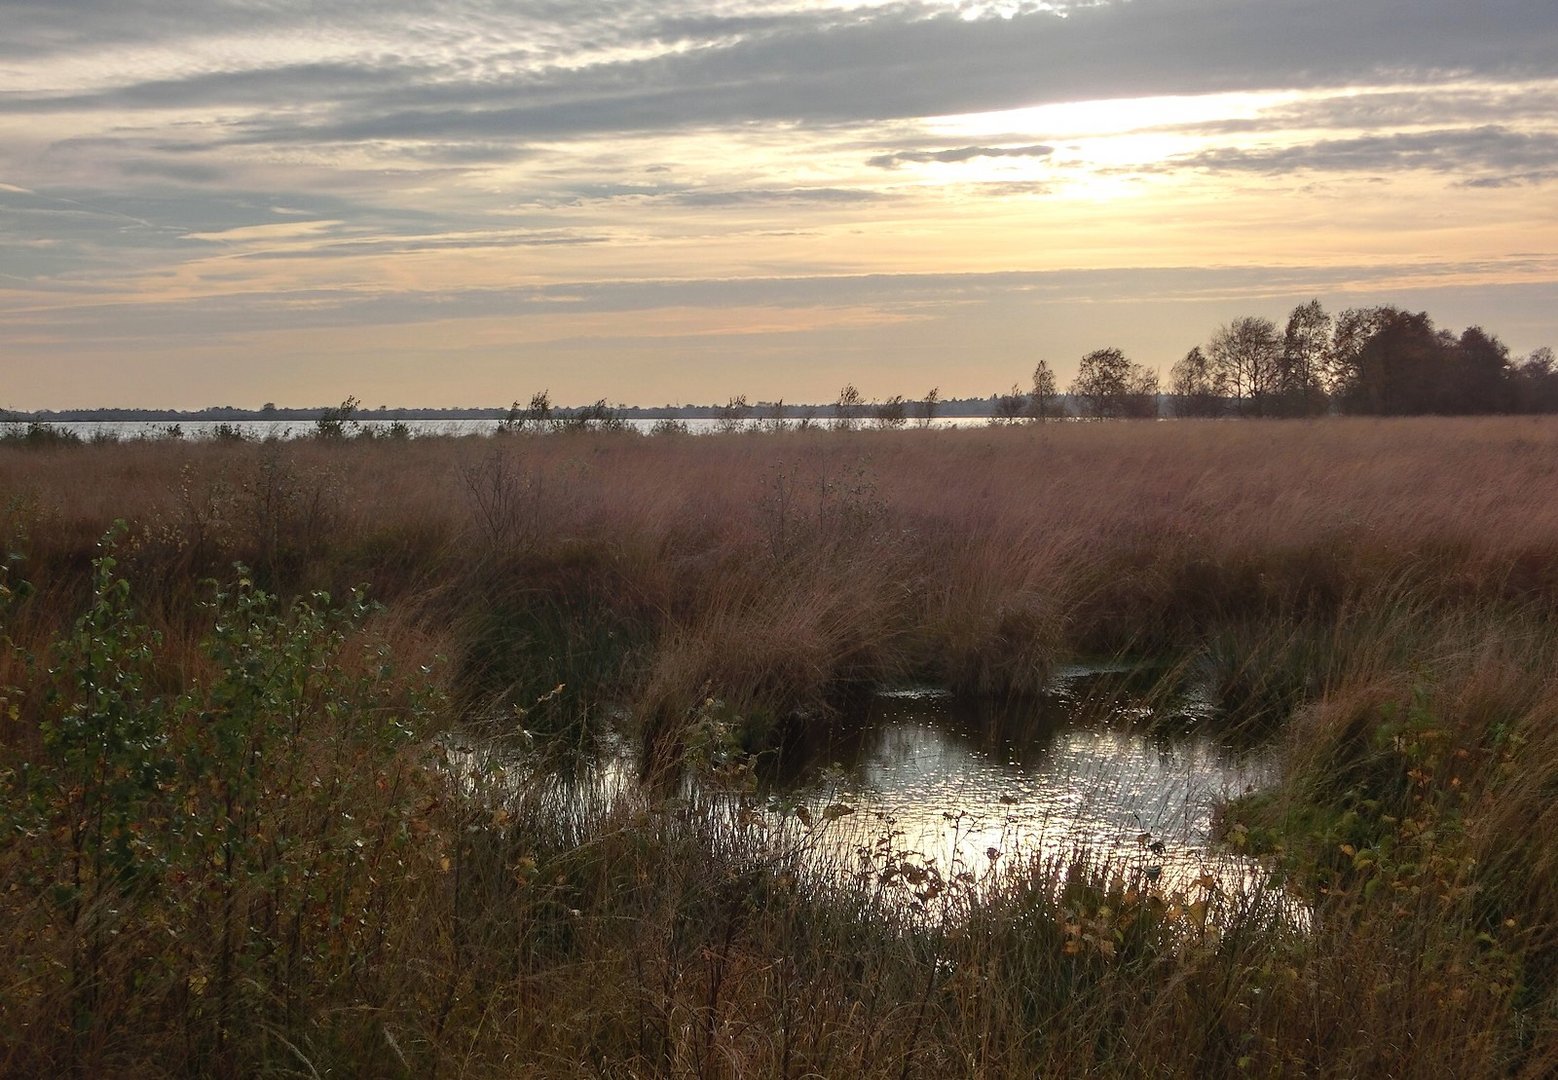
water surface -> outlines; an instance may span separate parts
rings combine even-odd
[[[1259,862],[1222,851],[1211,840],[1214,811],[1221,801],[1271,782],[1274,764],[1271,750],[1239,744],[1220,734],[1215,703],[1193,686],[1168,687],[1156,672],[1094,666],[1063,669],[1039,698],[1007,703],[961,699],[936,688],[914,687],[878,692],[852,713],[811,723],[783,748],[758,757],[755,791],[724,788],[686,777],[673,799],[745,832],[756,822],[776,854],[791,851],[822,876],[876,874],[892,863],[933,867],[942,877],[978,881],[1039,858],[1065,864],[1079,857],[1131,882],[1173,893],[1219,892],[1228,897],[1262,892],[1270,871]],[[613,735],[585,762],[554,772],[522,752],[460,750],[451,761],[469,778],[502,776],[518,790],[541,796],[559,818],[588,831],[587,820],[621,800],[642,797],[639,763],[629,742]]]
[[[1037,856],[1065,860],[1079,853],[1129,874],[1143,873],[1169,890],[1210,878],[1232,891],[1263,873],[1258,864],[1217,851],[1211,840],[1213,811],[1220,801],[1270,782],[1273,767],[1269,751],[1234,745],[1217,734],[1214,704],[1194,690],[1141,692],[1128,678],[1095,667],[1062,671],[1042,698],[1010,705],[963,701],[937,689],[913,688],[876,694],[860,714],[787,751],[763,771],[769,797],[805,806],[832,857],[845,861],[882,851],[885,836],[896,851],[918,853],[946,873],[986,873],[995,865]],[[829,806],[840,816],[824,822],[818,819]]]

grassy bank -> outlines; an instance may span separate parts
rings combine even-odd
[[[332,443],[155,443],[0,448],[0,546],[13,555],[0,604],[4,735],[6,982],[0,989],[0,1065],[10,1072],[542,1075],[1544,1075],[1558,1064],[1558,875],[1548,838],[1558,822],[1558,426],[1540,419],[1066,425],[984,430],[641,437],[617,433]],[[1088,861],[1017,869],[1001,889],[982,893],[890,850],[842,890],[823,889],[803,870],[815,828],[640,796],[563,815],[545,784],[475,801],[449,788],[432,740],[455,726],[575,736],[615,723],[664,769],[701,768],[742,797],[743,759],[870,685],[916,678],[999,697],[1033,692],[1058,662],[1101,654],[1170,656],[1211,676],[1237,722],[1272,731],[1289,749],[1283,786],[1225,809],[1225,841],[1290,867],[1315,915],[1302,933],[1249,897],[1167,895]],[[724,743],[707,753],[715,712]]]

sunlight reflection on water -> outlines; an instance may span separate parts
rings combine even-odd
[[[1216,706],[1193,689],[1169,695],[1130,687],[1125,668],[1063,669],[1041,699],[1005,706],[960,700],[936,689],[916,688],[879,692],[855,715],[811,726],[802,740],[758,761],[757,790],[722,793],[685,779],[671,801],[722,820],[734,835],[755,825],[772,849],[796,851],[822,878],[875,874],[908,856],[946,877],[978,882],[1034,861],[1063,865],[1074,859],[1166,894],[1216,891],[1227,897],[1259,895],[1270,885],[1270,869],[1259,861],[1220,850],[1211,841],[1214,809],[1223,799],[1264,786],[1274,775],[1273,755],[1263,748],[1232,745],[1214,736]],[[577,826],[583,843],[592,819],[627,800],[658,799],[641,785],[639,763],[628,741],[610,736],[591,761],[557,773],[502,750],[444,747],[450,768],[472,790],[524,792],[551,808],[548,816]]]
[[[839,753],[827,766],[803,765],[789,781],[789,796],[854,810],[830,824],[820,842],[837,857],[868,849],[883,835],[891,834],[895,850],[918,853],[946,873],[985,872],[995,863],[1033,857],[1064,859],[1085,851],[1093,860],[1148,874],[1164,889],[1185,889],[1208,873],[1227,891],[1246,887],[1265,873],[1258,863],[1214,850],[1210,840],[1214,808],[1225,798],[1262,786],[1271,778],[1270,755],[1226,746],[1201,729],[1169,735],[1150,733],[1134,722],[1142,706],[1127,696],[1087,721],[1076,718],[1077,696],[1065,693],[1064,676],[1055,694],[1033,708],[1044,716],[982,714],[936,692],[902,692],[876,697],[857,728],[832,748]],[[1069,681],[1092,679],[1096,672],[1078,672]]]
[[[1185,888],[1208,872],[1226,888],[1241,887],[1258,866],[1211,849],[1212,812],[1221,800],[1264,784],[1271,772],[1267,756],[1230,750],[1205,734],[1153,735],[1130,726],[1097,722],[1024,732],[976,726],[939,695],[898,696],[874,702],[848,758],[795,785],[824,804],[854,807],[855,813],[832,823],[826,842],[839,854],[867,847],[886,831],[894,835],[894,848],[919,853],[947,874],[984,870],[994,862],[1036,856],[1064,859],[1082,851],[1117,865],[1151,872],[1165,888]]]

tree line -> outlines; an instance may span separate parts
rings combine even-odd
[[[1385,415],[1531,413],[1558,413],[1558,361],[1548,346],[1519,359],[1494,335],[1475,325],[1458,335],[1436,327],[1429,315],[1386,305],[1346,309],[1333,316],[1314,300],[1294,308],[1281,328],[1270,318],[1246,315],[1223,325],[1171,367],[1166,395],[1155,371],[1131,360],[1117,347],[1098,348],[1081,358],[1077,375],[1062,395],[1052,366],[1040,360],[1027,390],[1017,385],[988,399],[944,399],[935,388],[919,400],[896,395],[880,402],[866,400],[851,382],[829,406],[748,401],[742,394],[722,405],[611,406],[603,399],[584,407],[555,407],[545,390],[508,408],[363,410],[355,397],[329,408],[279,409],[270,402],[257,412],[225,406],[191,412],[156,410],[74,410],[0,415],[0,424],[50,420],[253,419],[312,419],[327,438],[364,419],[493,418],[501,431],[621,428],[631,419],[657,419],[656,431],[686,430],[685,418],[713,418],[717,430],[931,426],[939,417],[987,415],[994,425],[1071,417],[1106,419],[1155,418],[1166,413],[1180,417],[1300,417],[1333,414]]]
[[[1240,317],[1218,328],[1204,345],[1195,345],[1171,370],[1166,394],[1161,392],[1157,372],[1129,360],[1119,348],[1101,348],[1085,355],[1065,396],[1058,393],[1054,371],[1043,360],[1036,366],[1029,391],[1017,386],[992,400],[992,423],[1012,423],[1073,415],[1101,419],[1154,418],[1166,413],[1181,417],[1299,417],[1332,414],[1381,415],[1455,415],[1558,412],[1558,365],[1552,349],[1544,346],[1519,359],[1494,335],[1474,325],[1458,335],[1435,327],[1430,315],[1386,305],[1347,309],[1333,316],[1315,299],[1294,308],[1283,327],[1263,316]]]
[[[1558,369],[1551,349],[1543,347],[1517,360],[1497,337],[1474,325],[1458,335],[1436,327],[1426,311],[1414,313],[1389,305],[1347,309],[1332,317],[1316,299],[1293,309],[1283,329],[1270,319],[1254,316],[1239,318],[1218,328],[1204,346],[1196,346],[1171,369],[1169,391],[1174,414],[1189,417],[1245,416],[1264,417],[1314,416],[1329,413],[1376,415],[1535,413],[1558,411]]]

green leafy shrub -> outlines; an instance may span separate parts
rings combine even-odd
[[[113,553],[114,533],[94,563],[93,601],[52,649],[35,752],[5,776],[4,831],[13,842],[3,864],[10,890],[3,904],[19,933],[12,958],[27,993],[0,1006],[0,1044],[24,1034],[36,1060],[112,1071],[125,1063],[136,1041],[176,1032],[192,1069],[252,1067],[276,1049],[266,1030],[316,1012],[340,993],[356,998],[390,929],[386,889],[430,830],[413,828],[419,771],[403,752],[438,707],[432,694],[403,684],[384,647],[362,631],[371,609],[359,593],[341,605],[318,593],[285,607],[242,574],[233,586],[212,588],[209,630],[189,673],[172,670],[178,658],[138,615]]]

